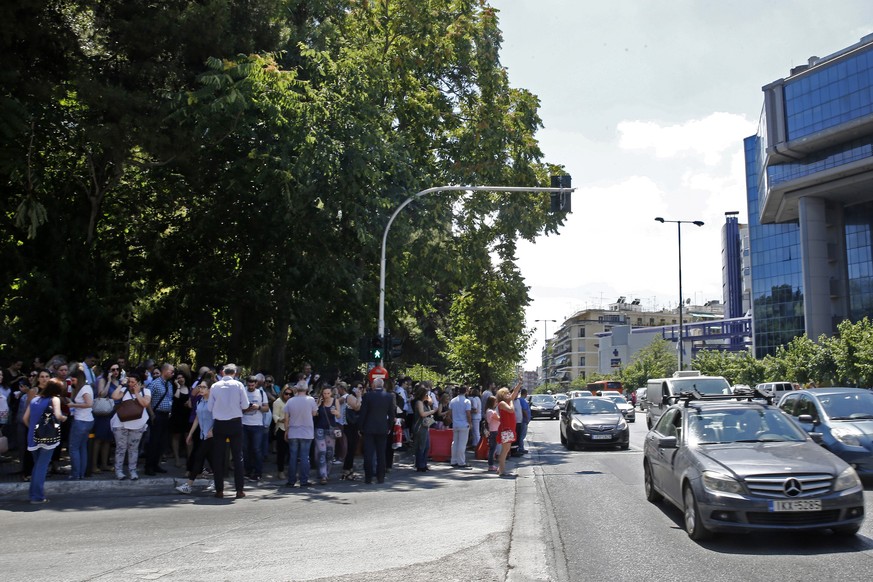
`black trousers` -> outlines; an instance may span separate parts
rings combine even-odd
[[[347,447],[343,465],[343,470],[346,471],[353,469],[355,456],[359,440],[359,434],[357,424],[347,424],[343,427],[346,438]]]
[[[241,418],[226,420],[215,420],[213,427],[213,447],[212,463],[214,474],[214,481],[216,493],[223,493],[226,455],[226,447],[229,441],[234,469],[234,478],[235,488],[238,493],[244,490],[244,468],[242,454],[243,431]]]
[[[204,466],[206,459],[211,458],[213,444],[214,438],[210,438],[205,440],[201,440],[198,433],[196,441],[192,439],[193,447],[192,453],[189,458],[187,467],[189,480],[195,480],[198,475],[203,472]]]
[[[146,451],[145,472],[154,472],[160,465],[160,459],[167,443],[169,432],[170,412],[156,411],[150,423],[150,432],[149,439]]]
[[[365,433],[363,436],[363,446],[365,481],[371,483],[374,472],[373,462],[375,456],[375,474],[377,479],[380,483],[384,481],[386,470],[386,458],[387,434],[381,434]]]
[[[288,443],[285,439],[285,430],[278,430],[273,438],[275,438],[277,471],[283,472],[289,457],[289,447]]]

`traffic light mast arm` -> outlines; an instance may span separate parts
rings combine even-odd
[[[573,192],[575,188],[518,187],[505,186],[437,186],[420,191],[406,199],[394,212],[389,219],[384,231],[382,240],[380,264],[380,286],[378,320],[378,335],[384,338],[385,324],[384,308],[385,303],[386,255],[386,246],[388,233],[393,222],[402,209],[415,200],[427,194],[446,191],[466,191],[479,192],[488,191],[511,192],[549,192],[566,193]]]

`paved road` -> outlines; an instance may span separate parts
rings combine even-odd
[[[689,540],[681,526],[681,512],[666,505],[650,505],[643,497],[640,449],[646,426],[641,420],[633,425],[630,451],[567,451],[558,444],[557,421],[534,420],[528,438],[532,454],[521,462],[518,480],[500,479],[486,473],[481,461],[471,471],[454,470],[440,463],[428,474],[415,473],[403,464],[396,467],[385,487],[340,481],[307,490],[282,490],[267,485],[251,491],[244,501],[216,500],[206,495],[182,496],[156,482],[138,490],[131,485],[93,492],[82,486],[75,492],[53,496],[51,503],[36,510],[15,493],[0,496],[0,527],[5,542],[0,563],[3,580],[177,580],[192,581],[241,580],[358,580],[509,581],[668,580],[672,581],[823,580],[868,580],[873,573],[873,522],[867,522],[858,537],[848,541],[820,535],[723,536],[700,545]],[[52,548],[51,566],[34,569],[32,564],[45,563],[45,547]],[[867,494],[868,507],[873,507],[872,491]]]
[[[806,581],[837,580],[842,581],[869,580],[873,572],[873,519],[868,518],[860,534],[853,541],[820,534],[724,535],[701,544],[691,541],[683,530],[681,512],[665,503],[656,505],[646,502],[643,491],[642,442],[646,431],[644,417],[640,416],[638,421],[631,425],[631,449],[627,451],[566,451],[558,442],[558,422],[542,420],[532,423],[528,435],[537,445],[532,460],[542,496],[544,512],[550,517],[547,531],[555,580],[647,580],[694,581],[801,580]],[[865,497],[867,508],[873,508],[873,491],[869,487]]]

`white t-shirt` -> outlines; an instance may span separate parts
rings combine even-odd
[[[246,395],[250,404],[254,403],[259,406],[251,411],[243,413],[242,418],[242,424],[246,426],[264,426],[264,413],[260,412],[260,407],[264,404],[269,404],[265,393],[261,388],[257,388],[251,391],[246,390]]]
[[[482,413],[481,411],[482,405],[481,401],[479,397],[472,397],[468,400],[471,402],[471,416],[473,421],[477,421],[482,419]]]
[[[144,428],[148,420],[148,410],[146,406],[143,410],[142,416],[138,419],[123,422],[119,420],[118,415],[115,414],[111,417],[110,426],[113,430],[117,428],[124,428],[130,430],[140,430]],[[121,401],[133,399],[133,394],[125,388],[119,388],[125,391],[121,399]],[[143,388],[141,391],[141,396],[151,398],[151,391],[147,388]]]
[[[94,420],[92,409],[92,407],[84,408],[70,408],[76,421],[90,422]],[[81,388],[76,396],[73,400],[74,403],[79,404],[85,403],[85,394],[89,395],[93,406],[93,388],[87,384]]]
[[[450,401],[449,407],[451,411],[453,428],[469,428],[466,412],[471,410],[471,402],[463,395],[458,395]]]

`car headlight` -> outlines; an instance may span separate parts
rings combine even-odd
[[[620,419],[616,427],[618,431],[622,431],[628,428],[628,425],[626,421],[622,418],[623,419]]]
[[[581,431],[585,429],[585,427],[583,423],[575,419],[574,418],[571,422],[571,426],[574,430]]]
[[[831,434],[840,442],[848,446],[861,446],[860,438],[862,434],[859,430],[851,426],[842,426],[840,427],[836,427],[831,430]]]
[[[852,488],[861,486],[861,482],[855,470],[851,467],[847,467],[837,478],[834,484],[834,491],[841,491]]]
[[[702,479],[704,487],[709,490],[715,492],[720,492],[740,494],[745,493],[745,488],[741,483],[732,477],[724,474],[711,471],[704,471],[702,475]]]

